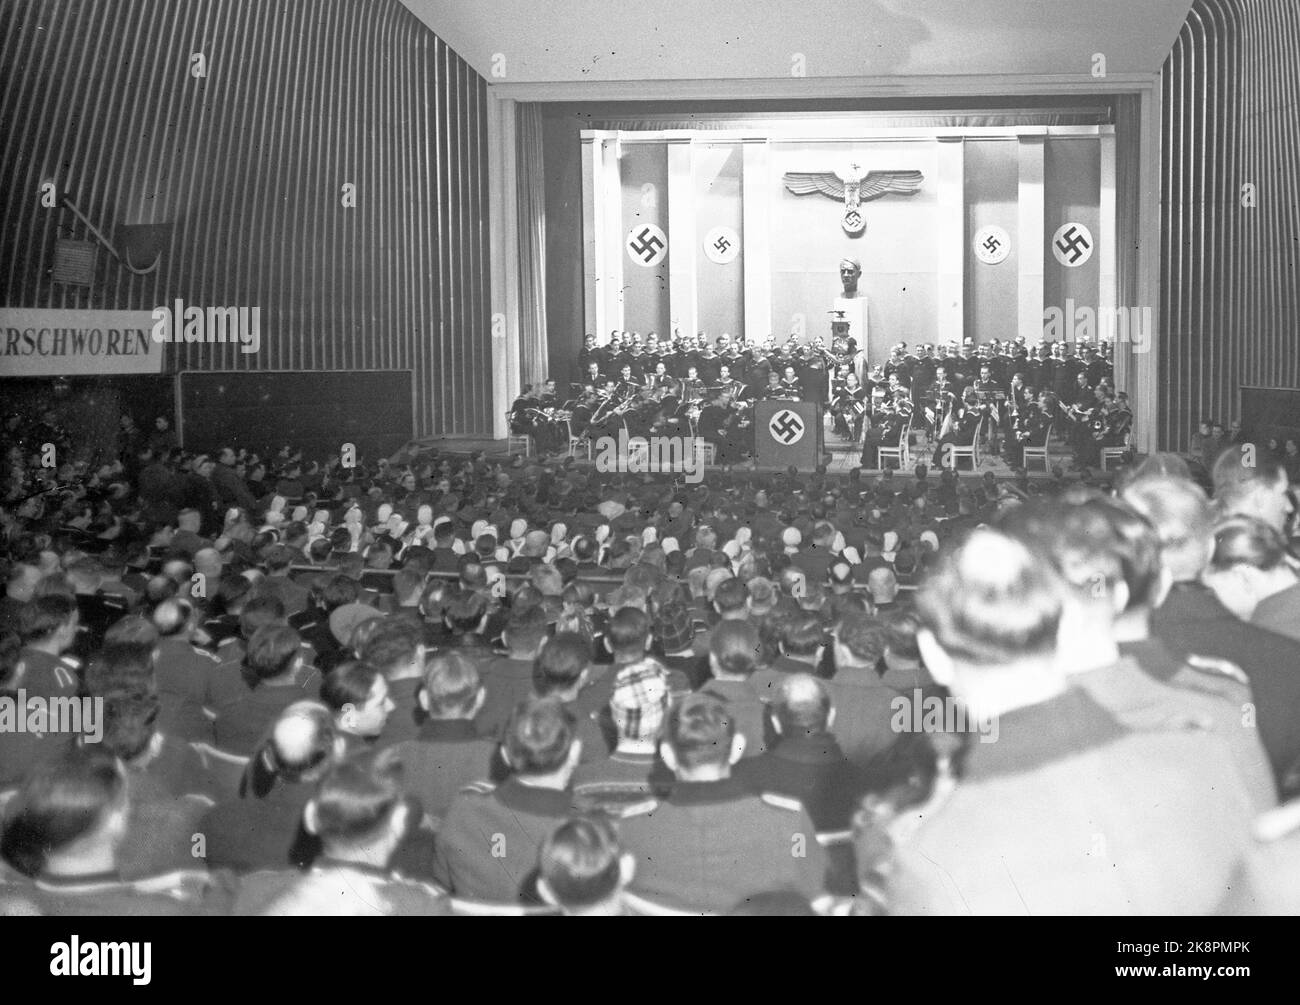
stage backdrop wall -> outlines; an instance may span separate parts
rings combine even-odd
[[[622,234],[640,224],[653,224],[666,232],[668,228],[668,171],[665,145],[657,144],[623,144],[620,155]],[[647,267],[634,263],[628,255],[623,254],[623,286],[624,329],[645,333],[652,331],[667,333],[670,325],[668,287],[670,262],[665,257],[657,266]],[[605,341],[609,333],[601,332],[601,342]]]
[[[486,82],[396,0],[246,2],[242,0],[9,0],[0,6],[0,264],[0,307],[143,311],[181,299],[188,305],[261,307],[261,350],[246,355],[235,345],[167,345],[167,371],[415,371],[415,434],[491,434],[492,364],[487,245]],[[51,182],[112,239],[121,224],[172,224],[157,271],[135,277],[100,248],[91,286],[56,285],[51,276],[56,238],[88,235],[69,211],[41,205],[42,184]]]
[[[1095,341],[1100,335],[1095,326],[1089,332],[1087,314],[1080,316],[1079,308],[1088,306],[1094,313],[1098,310],[1101,257],[1096,248],[1101,232],[1098,194],[1100,183],[1099,145],[1095,140],[1049,137],[1045,143],[1044,160],[1044,222],[1043,247],[1047,249],[1044,259],[1044,306],[1059,308],[1067,318],[1071,312],[1075,314],[1073,329],[1075,336]],[[1088,259],[1076,267],[1068,267],[1057,261],[1050,248],[1053,235],[1061,225],[1073,222],[1085,225],[1093,235],[1094,247]],[[1072,303],[1075,311],[1066,310]]]
[[[860,259],[863,271],[858,290],[867,298],[868,359],[884,363],[891,345],[901,340],[911,343],[933,340],[938,318],[938,245],[936,233],[936,143],[905,142],[785,142],[772,144],[771,201],[772,328],[779,339],[785,337],[802,318],[809,336],[822,335],[829,341],[831,317],[826,313],[841,293],[837,264],[844,255]],[[787,171],[825,171],[841,166],[851,157],[870,169],[919,169],[926,176],[920,192],[910,196],[887,196],[861,205],[867,229],[854,239],[842,230],[843,202],[816,193],[797,197],[784,189],[781,176]]]
[[[966,205],[965,254],[971,255],[971,242],[982,226],[999,225],[1010,235],[1016,235],[1019,217],[1018,190],[1018,141],[1011,139],[967,139],[964,144],[964,181]],[[965,274],[965,306],[968,332],[979,342],[1016,336],[1018,310],[1018,280],[1022,251],[1017,240],[1013,240],[1007,258],[998,264],[985,264],[971,258]]]
[[[744,331],[744,234],[742,204],[742,175],[743,149],[740,143],[702,143],[696,149],[695,180],[696,233],[695,238],[697,278],[700,296],[698,307],[698,327],[714,336],[724,333],[735,335]],[[727,226],[738,235],[741,252],[729,262],[714,262],[703,251],[703,243],[709,231],[718,226]]]

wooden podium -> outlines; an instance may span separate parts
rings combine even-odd
[[[755,452],[754,459],[756,468],[766,468],[784,470],[792,466],[803,472],[813,472],[820,465],[824,447],[822,408],[817,402],[805,401],[760,400],[755,404],[754,421]]]

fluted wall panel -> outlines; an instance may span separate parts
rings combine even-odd
[[[1228,420],[1238,414],[1241,386],[1300,387],[1300,6],[1292,0],[1196,0],[1162,72],[1162,183],[1160,444],[1183,450],[1201,416]]]
[[[396,0],[111,0],[4,0],[0,14],[0,306],[147,311],[180,298],[188,305],[261,307],[261,349],[250,355],[234,344],[168,346],[168,370],[414,370],[416,395],[415,434],[490,434],[492,409],[487,230],[486,81]],[[88,236],[70,211],[40,205],[40,185],[51,180],[111,239],[118,224],[169,223],[174,226],[157,272],[136,277],[101,250],[92,288],[54,284],[50,275],[56,237]],[[355,185],[355,207],[344,206],[344,185]],[[195,53],[203,56],[205,76],[193,74]]]

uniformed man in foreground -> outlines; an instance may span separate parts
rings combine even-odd
[[[120,761],[106,750],[95,746],[73,746],[60,758],[38,765],[5,807],[0,853],[0,916],[165,916],[227,914],[234,886],[227,874],[210,875],[206,869],[188,869],[127,881],[118,872],[119,854],[127,834],[130,809],[128,778]]]
[[[943,803],[930,811],[900,853],[889,895],[891,913],[987,915],[1202,915],[1214,911],[1230,889],[1249,839],[1250,801],[1231,760],[1182,723],[1141,729],[1125,724],[1080,688],[1069,688],[1059,657],[1058,638],[1066,588],[1053,568],[1027,546],[995,529],[978,529],[942,562],[916,600],[923,627],[916,637],[927,669],[961,704],[944,710],[949,731],[962,732],[967,742],[961,781]]]
[[[636,856],[636,872],[630,890],[663,907],[704,913],[725,910],[747,897],[775,890],[795,891],[812,901],[824,892],[827,857],[816,839],[815,826],[800,802],[785,797],[755,794],[730,772],[744,753],[745,740],[723,700],[708,694],[694,694],[682,700],[673,710],[659,753],[677,780],[664,801],[652,800],[628,810],[619,828],[624,846]]]
[[[573,715],[557,698],[533,698],[518,705],[505,729],[501,754],[512,775],[498,786],[485,781],[466,787],[453,802],[438,832],[434,875],[439,884],[458,897],[500,903],[539,902],[535,884],[538,853],[543,842],[569,815],[573,803],[567,788],[582,751]]]
[[[400,770],[392,763],[353,761],[335,766],[321,782],[318,794],[307,804],[304,814],[305,829],[320,840],[323,853],[308,871],[282,870],[254,872],[243,879],[233,912],[238,915],[305,916],[325,914],[339,916],[435,916],[449,914],[449,899],[436,886],[404,877],[389,869],[393,856],[410,831],[423,823],[412,819],[411,808],[399,784]]]

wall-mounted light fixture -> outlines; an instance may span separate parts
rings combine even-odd
[[[104,247],[130,272],[137,275],[143,275],[155,272],[160,262],[162,251],[170,238],[173,225],[169,223],[117,225],[117,233],[124,249],[122,253],[102,234],[65,194],[61,199],[61,203],[73,212],[100,244]],[[138,267],[132,263],[138,260],[149,261],[148,266]]]

